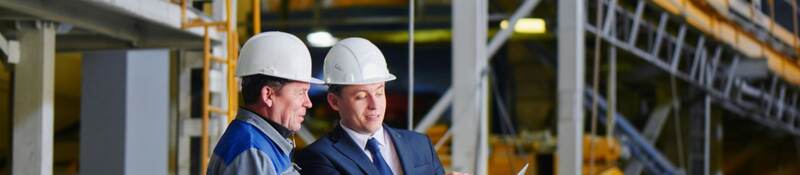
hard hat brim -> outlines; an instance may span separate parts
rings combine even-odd
[[[315,78],[313,78],[313,77],[309,79],[308,83],[315,84],[325,84],[325,82],[319,79]]]
[[[309,79],[304,79],[292,78],[288,76],[276,75],[272,75],[261,73],[257,73],[255,74],[251,74],[237,75],[237,77],[244,77],[246,76],[259,74],[262,75],[275,77],[289,80],[302,82],[314,84],[321,84],[319,85],[325,84],[325,81],[312,77],[307,78]]]
[[[325,82],[325,84],[334,85],[363,85],[377,83],[382,82],[386,82],[391,81],[396,79],[396,76],[392,75],[393,74],[389,74],[383,77],[380,77],[369,79],[364,80],[355,82],[337,82],[333,81]]]
[[[295,79],[285,78],[287,79],[297,81],[313,84],[317,84],[321,85],[326,83],[325,82],[321,80],[316,78],[311,77],[308,79],[303,80],[299,79]],[[285,77],[280,77],[283,78]]]

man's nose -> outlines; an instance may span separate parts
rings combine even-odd
[[[307,95],[305,95],[303,105],[304,107],[309,108],[309,109],[313,107],[313,105],[311,101],[310,102],[310,97]]]

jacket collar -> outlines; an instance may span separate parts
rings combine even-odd
[[[250,124],[256,127],[270,139],[278,145],[285,155],[290,155],[290,154],[294,147],[294,143],[289,139],[285,137],[275,128],[266,121],[266,119],[253,112],[250,111],[243,108],[240,108],[237,115],[236,119]]]
[[[414,162],[413,155],[414,155],[412,151],[413,145],[408,145],[407,140],[394,128],[388,126],[388,125],[384,124],[383,126],[394,144],[394,147],[402,166],[404,174],[409,174],[412,170],[413,160]]]
[[[338,151],[356,163],[359,168],[367,174],[380,174],[372,164],[368,157],[364,154],[363,149],[358,146],[342,127],[341,125],[337,125],[330,135],[336,149]],[[412,170],[411,168],[413,163],[413,152],[410,151],[412,147],[408,146],[403,137],[394,129],[383,123],[383,129],[385,130],[385,134],[391,138],[399,158],[403,171],[406,174]]]
[[[279,124],[272,121],[268,120],[263,116],[262,116],[255,112],[246,108],[241,108],[241,110],[246,110],[258,116],[265,121],[276,130],[279,134],[285,138],[289,138],[294,134],[292,131],[285,127]]]
[[[371,134],[363,134],[356,131],[344,125],[340,122],[339,126],[344,130],[351,139],[356,143],[357,147],[361,148],[362,150],[366,150],[366,146],[369,139],[371,138],[375,138],[378,143],[380,147],[388,146],[386,142],[386,137],[389,137],[385,131],[383,127],[381,127],[375,132]]]
[[[374,167],[369,159],[352,139],[348,135],[344,129],[338,124],[331,134],[331,140],[332,138],[334,148],[342,154],[350,159],[355,162],[358,167],[367,174],[380,174],[378,170]]]

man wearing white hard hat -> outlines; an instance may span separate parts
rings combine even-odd
[[[368,174],[372,175],[431,174],[444,174],[444,171],[429,138],[421,134],[405,130],[392,128],[383,123],[386,108],[385,83],[397,78],[388,71],[383,54],[375,45],[363,38],[349,38],[340,41],[330,49],[324,60],[323,70],[325,83],[329,85],[327,96],[327,101],[330,107],[337,111],[340,117],[339,125],[331,132],[297,153],[295,160],[301,168],[301,174]]]
[[[239,110],[235,120],[231,122],[215,148],[208,167],[207,174],[299,174],[291,160],[290,154],[295,146],[290,136],[300,129],[307,109],[311,108],[312,104],[307,93],[310,87],[310,83],[321,84],[320,80],[311,77],[311,59],[309,51],[303,42],[293,35],[281,32],[265,32],[252,37],[244,45],[241,50],[236,75],[242,79],[242,96],[244,100],[244,104]]]

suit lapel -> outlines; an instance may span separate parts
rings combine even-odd
[[[362,149],[358,147],[345,131],[340,127],[342,126],[337,126],[334,130],[332,136],[334,143],[335,149],[356,163],[357,166],[367,174],[379,174],[378,170],[374,167],[369,159],[362,150]]]
[[[406,144],[406,143],[402,137],[395,129],[388,126],[384,124],[384,128],[391,137],[393,143],[402,166],[404,174],[409,174],[409,172],[412,172],[413,156],[413,152],[409,149],[413,148]]]

